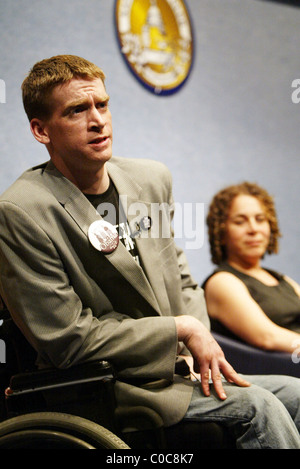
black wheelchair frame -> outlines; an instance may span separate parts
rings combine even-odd
[[[183,421],[171,427],[165,428],[161,417],[152,409],[140,406],[124,408],[118,407],[114,394],[115,373],[110,363],[103,361],[88,362],[76,365],[66,369],[56,369],[36,370],[34,364],[36,354],[12,320],[5,306],[0,318],[4,322],[0,328],[0,339],[6,343],[6,362],[0,365],[0,448],[31,448],[46,448],[145,449],[191,450],[202,449],[226,449],[235,447],[234,440],[224,427],[216,423],[210,422],[199,423]]]
[[[171,427],[165,428],[161,417],[152,409],[138,406],[127,408],[118,407],[114,393],[115,374],[112,365],[105,361],[95,361],[79,364],[67,369],[55,369],[37,370],[34,365],[36,354],[12,320],[8,311],[3,304],[0,316],[0,339],[5,346],[6,355],[4,363],[0,363],[0,449],[13,448],[28,448],[145,449],[191,450],[200,449],[235,449],[235,440],[222,425],[210,422],[200,423],[183,421]],[[213,331],[215,338],[222,348],[227,359],[237,371],[246,374],[285,374],[300,377],[299,359],[293,362],[291,355],[279,352],[266,352]]]

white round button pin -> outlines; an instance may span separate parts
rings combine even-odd
[[[117,230],[113,225],[108,222],[104,220],[97,220],[91,224],[88,230],[88,236],[91,243],[97,250],[107,254],[113,252],[117,247],[119,243],[119,238]]]

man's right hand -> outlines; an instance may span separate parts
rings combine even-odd
[[[203,392],[206,396],[210,396],[209,381],[211,377],[216,392],[220,399],[225,400],[227,397],[222,384],[222,374],[227,381],[243,387],[250,386],[250,383],[244,380],[233,368],[227,361],[222,350],[207,328],[199,321],[195,318],[191,316],[183,316],[174,317],[177,329],[178,341],[182,341],[191,353],[194,361],[194,371],[200,374]]]

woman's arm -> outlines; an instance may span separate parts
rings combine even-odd
[[[257,347],[267,350],[293,352],[295,345],[295,341],[300,339],[300,334],[293,332],[278,325],[271,321],[252,297],[243,282],[230,273],[224,272],[219,272],[209,279],[206,285],[205,290],[208,312],[211,317],[218,320],[236,335],[246,342]]]

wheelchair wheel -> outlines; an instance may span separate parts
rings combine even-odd
[[[18,416],[4,421],[0,423],[0,449],[130,449],[121,439],[111,432],[103,427],[89,420],[74,415],[52,412],[37,412]]]

